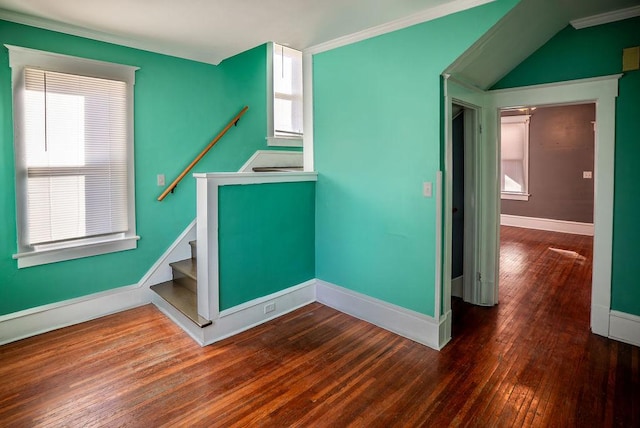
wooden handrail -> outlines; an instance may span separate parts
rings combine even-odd
[[[225,134],[232,126],[236,125],[239,120],[244,114],[248,110],[248,106],[245,106],[226,126],[201,152],[182,172],[164,191],[157,199],[158,201],[162,201],[168,194],[172,192],[178,184],[189,172],[206,154]]]

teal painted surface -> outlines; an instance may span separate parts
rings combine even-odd
[[[640,240],[640,230],[637,214],[640,208],[637,196],[637,162],[640,157],[640,120],[640,71],[626,72],[619,82],[619,95],[616,102],[616,118],[614,218],[611,309],[640,316],[640,266],[637,262],[637,244]],[[622,49],[640,45],[640,17],[580,30],[568,26],[496,84],[494,88],[505,88],[621,73]]]
[[[135,160],[137,232],[141,237],[137,249],[128,251],[18,270],[12,256],[16,251],[13,134],[10,72],[7,49],[0,47],[0,173],[0,315],[136,283],[195,217],[195,181],[190,175],[162,202],[155,201],[162,189],[156,186],[156,174],[165,173],[168,182],[172,181],[180,172],[245,104],[251,107],[237,128],[233,128],[193,171],[237,171],[255,150],[265,149],[266,123],[266,46],[261,46],[225,61],[219,67],[5,22],[0,20],[0,43],[9,44],[137,66],[135,93]]]
[[[267,295],[315,278],[315,182],[297,182],[291,183],[223,186],[219,188],[219,255],[220,277],[220,309],[224,310],[259,297]]]
[[[518,2],[498,1],[483,6],[320,54],[314,56],[314,136],[315,166],[320,176],[317,184],[316,269],[318,278],[433,317],[436,283],[436,239],[436,199],[422,197],[422,182],[435,183],[441,160],[441,106],[440,73]]]

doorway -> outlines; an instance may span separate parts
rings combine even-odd
[[[556,286],[563,271],[577,270],[579,266],[589,266],[587,274],[580,275],[579,295],[586,298],[581,307],[584,313],[576,315],[588,322],[588,317],[591,286],[592,245],[594,232],[594,183],[596,106],[592,103],[585,104],[521,106],[500,109],[500,184],[501,188],[500,211],[500,292],[505,299],[514,299],[543,287]],[[520,281],[520,277],[531,271],[539,272],[535,285]],[[554,298],[557,294],[539,291],[536,295]]]
[[[452,100],[450,117],[448,123],[450,131],[447,152],[448,187],[451,193],[451,197],[447,199],[446,213],[449,217],[451,226],[447,239],[448,247],[445,269],[446,280],[450,285],[450,293],[445,305],[445,312],[451,309],[451,298],[460,298],[466,301],[473,301],[475,295],[476,249],[477,245],[476,224],[476,198],[478,178],[476,165],[477,159],[478,128],[480,110],[477,106],[458,100]]]
[[[615,107],[619,75],[491,91],[483,91],[458,81],[449,75],[445,75],[445,135],[450,137],[451,103],[460,99],[478,106],[478,124],[483,130],[477,132],[478,142],[476,146],[476,179],[477,197],[475,202],[477,242],[482,243],[475,253],[477,278],[475,287],[495,304],[497,300],[499,265],[500,190],[499,183],[499,109],[512,106],[577,104],[596,103],[595,159],[593,177],[595,192],[592,284],[590,322],[592,332],[606,337],[610,335],[611,312],[611,277],[613,229],[613,183],[614,171]],[[446,173],[442,213],[444,237],[442,247],[441,301],[444,327],[440,334],[440,342],[445,343],[450,339],[451,313],[451,284],[449,271],[451,252],[451,183]],[[445,172],[449,171],[449,162],[451,139],[446,136]]]

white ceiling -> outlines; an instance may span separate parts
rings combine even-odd
[[[214,64],[239,53],[272,40],[302,50],[353,34],[377,28],[382,32],[392,23],[399,23],[395,27],[406,26],[488,2],[494,0],[107,0],[0,0],[0,18],[12,21],[147,50]]]
[[[544,44],[571,21],[602,14],[600,21],[613,20],[613,16],[620,18],[617,14],[606,14],[609,12],[625,10],[624,16],[636,16],[640,11],[640,0],[521,0],[502,20],[473,45],[444,72],[459,80],[484,90],[489,88]]]

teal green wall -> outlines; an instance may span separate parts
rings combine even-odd
[[[614,220],[611,309],[640,316],[640,266],[637,262],[637,244],[640,240],[640,228],[638,224],[638,212],[640,205],[636,197],[638,193],[637,176],[637,161],[640,157],[640,71],[626,72],[619,82],[619,95],[616,102],[616,114]],[[496,89],[622,73],[622,49],[640,45],[640,17],[609,24],[577,30],[569,26],[560,32],[495,85]]]
[[[317,185],[316,272],[318,278],[428,315],[434,315],[436,255],[436,199],[422,197],[422,182],[435,183],[441,157],[441,105],[440,74],[514,5],[517,0],[502,0],[466,11],[326,52],[314,56],[314,135],[315,169],[320,172]]]
[[[288,183],[224,186],[219,188],[219,233],[220,309],[224,310],[253,299],[273,293],[309,280],[315,277],[314,261],[315,257],[315,182]]]
[[[258,47],[214,66],[95,41],[7,22],[0,20],[0,44],[9,44],[137,66],[135,92],[135,161],[137,232],[141,237],[137,249],[133,250],[18,270],[12,256],[16,251],[15,189],[13,159],[13,134],[10,72],[7,49],[0,47],[0,189],[0,315],[118,287],[137,283],[152,265],[195,217],[195,181],[190,175],[162,202],[155,201],[162,189],[156,186],[156,174],[164,173],[169,183],[180,172],[244,105],[249,105],[250,109],[237,127],[232,129],[193,171],[237,171],[257,149],[266,149],[266,45]]]

